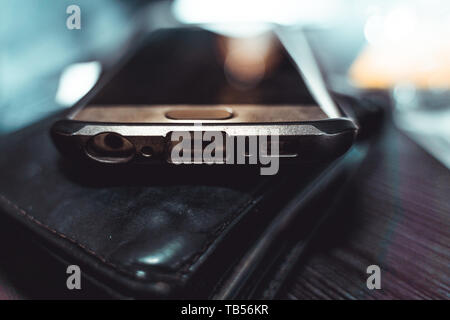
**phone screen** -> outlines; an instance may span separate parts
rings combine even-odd
[[[305,85],[302,78],[275,36],[266,35],[250,39],[234,39],[221,36],[199,29],[172,29],[154,32],[145,43],[120,69],[90,103],[105,105],[188,104],[202,105],[207,104],[251,104],[290,105],[294,104],[316,106],[317,105]]]

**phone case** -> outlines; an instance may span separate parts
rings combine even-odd
[[[76,110],[88,104],[110,105],[202,105],[206,107],[224,105],[232,107],[238,105],[266,105],[275,108],[290,105],[317,105],[308,90],[298,71],[285,50],[280,48],[278,67],[255,88],[243,91],[230,87],[221,64],[216,60],[218,39],[212,33],[196,29],[158,30],[135,45],[136,48],[125,54],[122,62],[110,67],[98,83],[74,109]],[[310,121],[297,121],[293,115],[291,122],[275,121],[263,124],[256,121],[228,122],[204,122],[200,130],[191,123],[140,123],[135,119],[129,123],[106,122],[75,121],[67,118],[59,119],[52,128],[52,136],[54,142],[63,155],[76,160],[92,160],[104,163],[114,162],[107,159],[100,159],[87,151],[89,143],[98,134],[113,133],[130,143],[130,152],[117,163],[162,163],[171,162],[168,156],[171,150],[170,134],[174,132],[183,132],[204,131],[219,132],[228,137],[253,136],[270,131],[275,131],[279,136],[282,161],[300,162],[329,161],[344,153],[351,145],[358,129],[352,119],[344,117]],[[132,111],[126,117],[139,118]],[[152,150],[150,157],[148,152],[142,152],[143,150]],[[193,81],[192,74],[199,78]],[[343,107],[336,103],[338,109]]]

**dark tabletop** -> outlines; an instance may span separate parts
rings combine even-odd
[[[298,264],[280,297],[284,299],[448,299],[450,291],[450,270],[449,266],[450,222],[450,173],[448,169],[428,154],[415,143],[393,126],[389,120],[380,139],[372,149],[366,162],[362,165],[332,218],[317,236],[309,255]],[[366,267],[375,264],[381,268],[381,290],[367,290],[366,281],[369,276],[366,272]]]

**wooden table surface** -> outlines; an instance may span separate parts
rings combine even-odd
[[[298,266],[291,276],[279,298],[286,299],[448,299],[450,291],[449,247],[450,243],[450,171],[388,122],[380,138],[371,151],[368,158],[356,175],[354,181],[331,219],[318,234],[309,254]],[[375,264],[381,268],[381,290],[369,290],[366,285],[367,278],[366,267]]]

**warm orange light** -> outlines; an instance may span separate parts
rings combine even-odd
[[[404,3],[393,7],[386,12],[379,12],[374,14],[367,19],[364,29],[364,33],[368,44],[362,51],[350,69],[350,77],[356,86],[368,88],[386,88],[395,86],[396,84],[407,83],[419,88],[450,88],[450,26],[448,22],[450,17],[443,8],[416,3],[409,5]]]
[[[418,43],[416,48],[408,50],[403,50],[396,48],[392,48],[376,47],[369,45],[364,49],[355,61],[350,69],[350,78],[355,85],[365,88],[387,88],[392,87],[399,83],[409,83],[414,85],[419,88],[450,88],[450,45],[442,46],[438,49],[432,50],[433,49],[424,50]],[[420,54],[414,53],[414,50],[422,51]]]
[[[224,71],[227,76],[229,82],[234,86],[243,89],[255,87],[261,81],[265,74],[271,70],[277,60],[277,50],[272,34],[264,34],[256,37],[246,38],[223,38],[220,47],[224,65]]]

